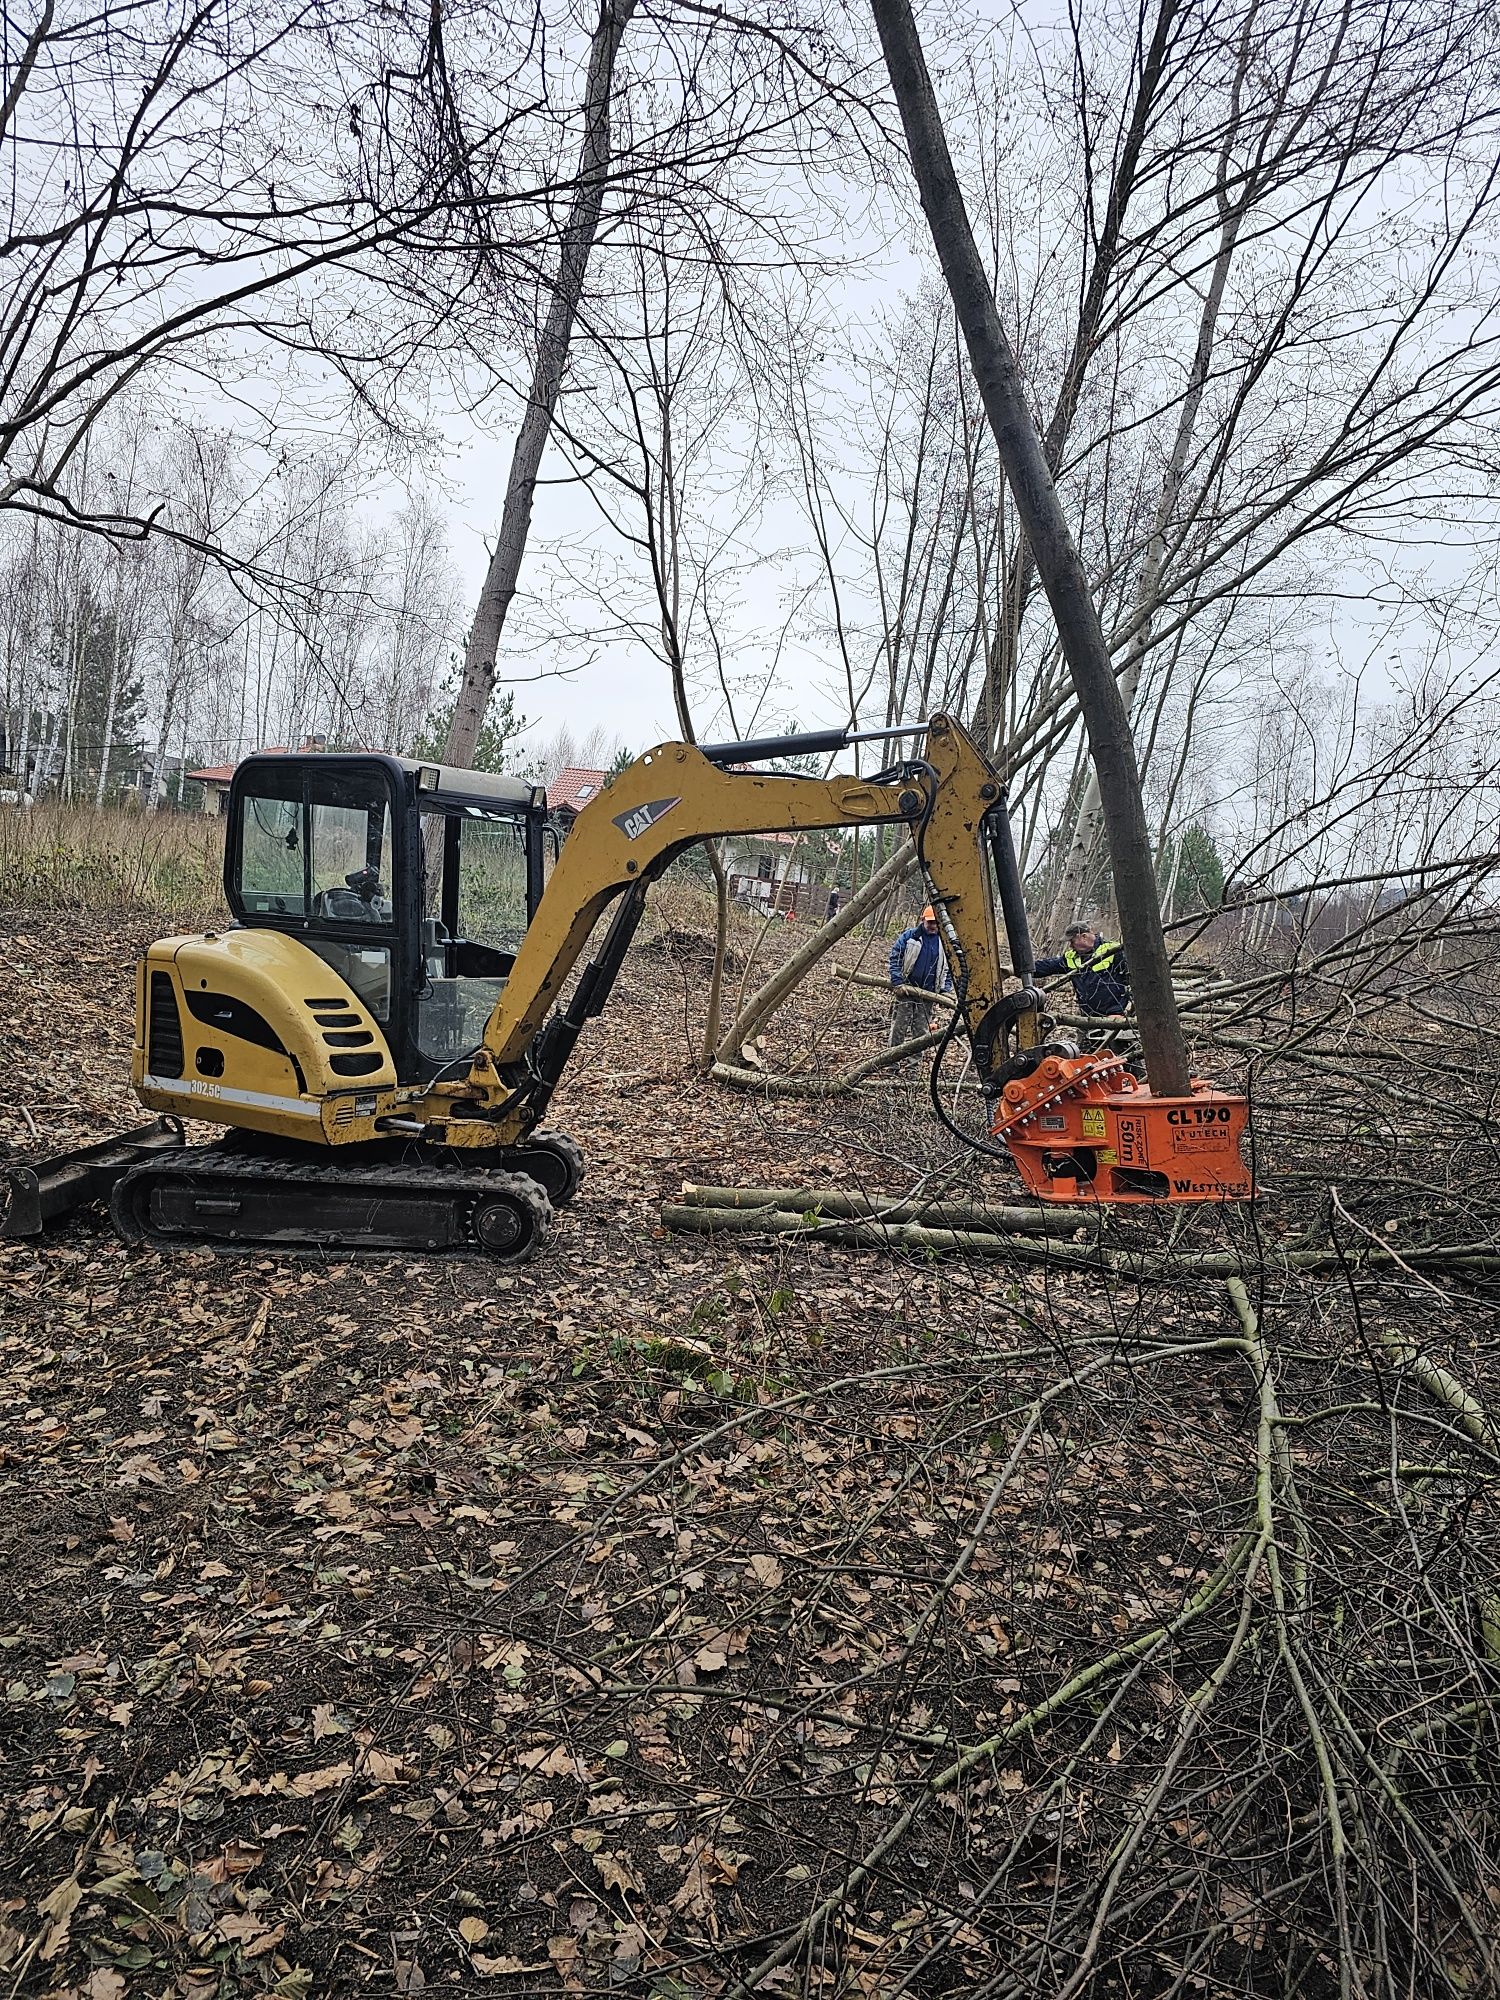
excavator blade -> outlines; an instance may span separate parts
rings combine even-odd
[[[40,1234],[49,1223],[63,1219],[88,1204],[107,1201],[116,1182],[126,1171],[144,1161],[184,1146],[183,1124],[175,1118],[162,1118],[131,1132],[39,1162],[0,1168],[0,1240]]]

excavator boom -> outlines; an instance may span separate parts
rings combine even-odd
[[[464,1084],[441,1087],[448,1097],[475,1104],[506,1138],[516,1137],[545,1109],[583,1025],[602,1009],[654,882],[677,855],[706,838],[905,824],[915,838],[950,955],[958,969],[959,1006],[983,1076],[989,1074],[1009,1033],[1027,1047],[1035,1041],[1036,1003],[1019,892],[1001,895],[1010,928],[1007,952],[1000,951],[989,871],[993,853],[1003,885],[1016,876],[1002,789],[993,769],[958,723],[939,715],[927,727],[923,754],[871,779],[810,777],[730,768],[768,744],[730,744],[704,750],[680,742],[649,752],[621,773],[577,818],[485,1031],[484,1043]],[[547,1018],[601,916],[613,902],[617,912],[568,1004]],[[1022,984],[1007,1003],[1003,983],[1013,968]]]

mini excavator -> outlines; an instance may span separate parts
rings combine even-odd
[[[125,1241],[241,1249],[471,1253],[516,1262],[535,1254],[584,1175],[577,1144],[542,1122],[583,1027],[604,1008],[653,884],[675,857],[706,837],[894,825],[911,829],[955,977],[956,1027],[966,1033],[993,1123],[1029,1191],[1044,1200],[1132,1203],[1241,1199],[1253,1192],[1240,1152],[1246,1100],[1195,1080],[1189,1097],[1157,1098],[1112,1052],[1089,1054],[1047,1035],[1004,794],[995,770],[956,721],[932,718],[920,751],[869,777],[816,778],[755,768],[783,758],[913,731],[840,731],[701,746],[669,742],[637,758],[584,806],[558,845],[541,789],[513,778],[374,754],[254,755],[237,766],[229,794],[224,877],[230,927],[152,944],[138,967],[132,1085],[157,1125],[0,1179],[0,1234],[22,1234],[86,1201],[104,1198]],[[185,1144],[184,1118],[229,1128],[215,1144]],[[563,988],[612,904],[597,950],[565,997]],[[995,916],[997,894],[1008,950],[1002,958]]]

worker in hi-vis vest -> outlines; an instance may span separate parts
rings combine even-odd
[[[1067,948],[1062,955],[1038,959],[1033,970],[1041,977],[1065,973],[1070,977],[1081,1014],[1093,1016],[1121,1015],[1129,1011],[1131,1003],[1129,973],[1123,947],[1118,941],[1105,939],[1090,925],[1078,921],[1067,928]]]

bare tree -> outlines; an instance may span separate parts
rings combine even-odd
[[[544,324],[540,332],[530,388],[509,471],[499,530],[466,644],[462,679],[446,746],[446,761],[463,766],[471,761],[495,683],[499,643],[515,592],[528,536],[538,474],[563,380],[589,259],[600,218],[611,157],[611,116],[615,63],[624,32],[635,9],[635,0],[601,0],[590,49],[583,103],[583,133],[576,187],[559,252],[558,267]]]
[[[1109,841],[1124,940],[1130,959],[1148,1071],[1159,1095],[1183,1095],[1190,1089],[1186,1050],[1178,1022],[1133,742],[1082,563],[1061,509],[1014,358],[973,240],[909,7],[904,0],[874,0],[875,13],[919,189],[999,450],[1058,629],[1088,731]]]

